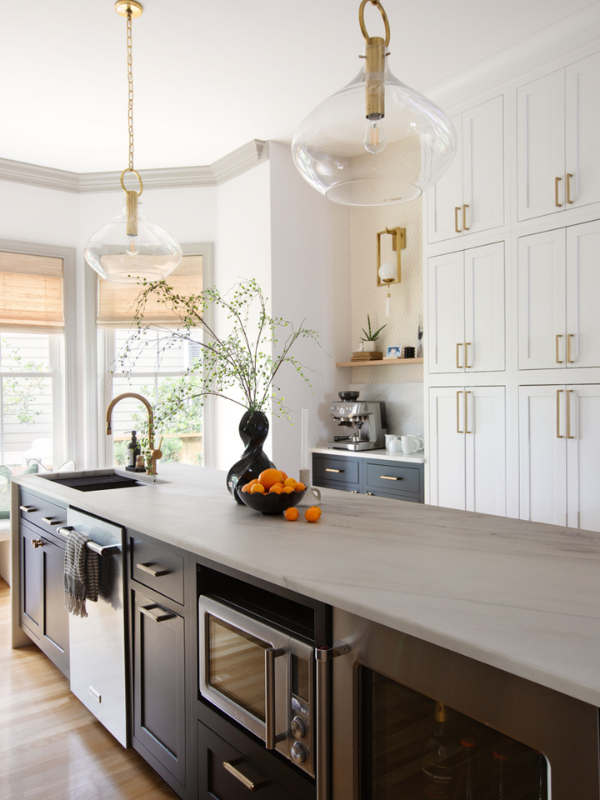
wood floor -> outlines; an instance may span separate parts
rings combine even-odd
[[[0,577],[0,797],[4,800],[130,800],[138,798],[145,800],[175,800],[176,796],[155,772],[131,749],[125,750],[70,692],[68,682],[56,667],[33,645],[15,650],[10,648],[10,588]]]

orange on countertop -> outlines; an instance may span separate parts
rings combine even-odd
[[[315,506],[311,506],[306,510],[305,514],[305,518],[307,521],[312,523],[318,521],[321,515],[321,511],[319,507]]]
[[[299,515],[298,509],[294,507],[287,509],[284,513],[286,520],[291,521],[295,521],[298,519]]]

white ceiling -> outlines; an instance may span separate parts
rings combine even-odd
[[[354,78],[363,42],[358,23],[359,0],[149,0],[143,0],[144,15],[132,23],[135,100],[135,166],[139,169],[208,165],[254,138],[290,142],[295,127],[315,105]],[[114,11],[114,0],[28,0],[24,3],[0,0],[0,157],[77,172],[120,170],[127,166],[127,98],[125,20]],[[589,5],[589,0],[433,0],[418,3],[383,0],[391,25],[390,68],[400,80],[421,91]],[[369,4],[366,13],[368,32],[378,36],[381,28],[379,13]]]

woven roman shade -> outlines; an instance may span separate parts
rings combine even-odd
[[[43,333],[59,333],[64,331],[63,296],[63,259],[57,258],[0,251],[0,330]]]
[[[103,328],[129,328],[133,320],[137,299],[142,289],[139,285],[122,284],[99,279],[97,326]],[[203,288],[203,257],[199,255],[183,256],[179,265],[168,277],[166,281],[176,294],[187,296],[199,294]],[[144,324],[154,324],[170,328],[179,328],[181,323],[179,316],[158,300],[152,297],[147,302],[144,317]]]

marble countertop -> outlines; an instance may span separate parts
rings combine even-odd
[[[311,453],[324,454],[332,456],[355,457],[399,462],[406,463],[418,463],[420,464],[425,462],[424,454],[422,450],[415,454],[405,455],[402,453],[393,453],[385,449],[353,451],[342,449],[323,447],[311,448]]]
[[[325,489],[321,491],[323,514],[318,523],[288,522],[282,517],[264,517],[234,502],[225,488],[225,472],[178,465],[165,465],[156,485],[84,493],[31,474],[14,478],[14,482],[228,566],[500,668],[600,707],[600,534]]]

